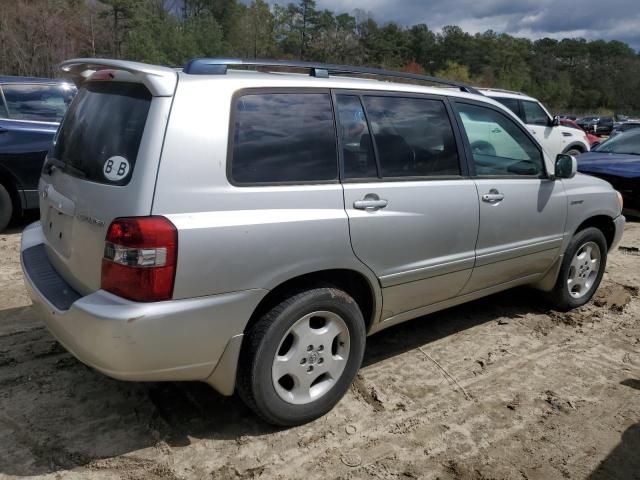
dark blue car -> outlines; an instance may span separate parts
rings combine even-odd
[[[613,137],[596,147],[590,152],[582,154],[578,157],[578,171],[596,176],[608,181],[617,190],[624,196],[625,207],[636,210],[640,210],[640,130],[630,130]]]
[[[44,159],[60,122],[76,92],[75,86],[67,82],[56,80],[25,77],[0,77],[0,232],[5,228],[11,219],[26,210],[38,207],[38,182]]]

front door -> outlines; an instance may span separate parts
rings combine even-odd
[[[476,187],[472,179],[464,178],[464,167],[458,154],[459,137],[453,130],[446,101],[438,97],[373,93],[363,95],[345,92],[335,95],[338,120],[346,211],[348,215],[352,245],[356,256],[375,272],[383,289],[383,319],[456,296],[470,278],[474,260],[474,251],[478,228],[478,203]]]
[[[543,152],[516,122],[497,109],[484,104],[458,101],[456,107],[466,134],[472,156],[480,209],[480,225],[476,250],[476,262],[472,277],[463,293],[468,293],[486,288],[511,282],[533,280],[539,277],[551,267],[558,254],[562,242],[567,209],[566,197],[562,184],[548,178]]]

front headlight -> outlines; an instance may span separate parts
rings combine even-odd
[[[618,191],[616,191],[617,196],[618,198],[618,202],[620,206],[620,211],[622,211],[623,207],[623,198],[620,192]]]

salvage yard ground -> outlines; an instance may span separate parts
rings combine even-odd
[[[535,291],[524,289],[510,291],[397,326],[370,338],[362,370],[349,393],[329,415],[310,424],[287,430],[277,430],[257,420],[236,397],[225,398],[199,383],[129,383],[112,380],[82,365],[56,343],[39,320],[23,288],[19,262],[19,228],[0,236],[0,477],[43,476],[50,478],[251,479],[255,478],[430,479],[640,479],[640,223],[628,224],[620,249],[611,254],[607,274],[594,302],[566,315],[546,309]]]

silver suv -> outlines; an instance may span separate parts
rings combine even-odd
[[[532,285],[545,292],[557,309],[568,309],[587,303],[600,283],[608,252],[622,236],[621,197],[604,181],[576,173],[575,158],[565,155],[550,159],[521,121],[505,107],[467,87],[431,77],[360,68],[285,62],[243,62],[271,72],[227,68],[243,61],[197,59],[180,70],[123,61],[80,59],[64,62],[60,68],[80,87],[52,146],[39,183],[41,219],[24,230],[20,255],[28,289],[51,333],[82,362],[110,376],[126,380],[201,380],[226,396],[237,390],[246,403],[269,423],[296,425],[325,414],[342,398],[361,365],[367,336],[395,324],[519,285]],[[401,77],[403,84],[352,77],[356,75]],[[418,86],[409,81],[439,82],[458,89]],[[312,74],[283,73],[286,66]]]

